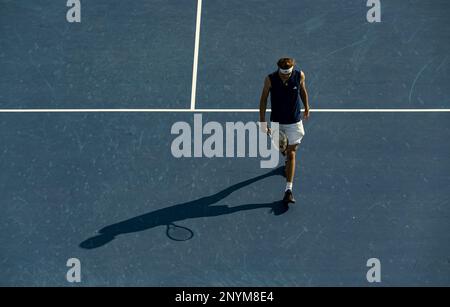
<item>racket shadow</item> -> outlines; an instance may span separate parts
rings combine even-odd
[[[245,211],[263,208],[270,208],[273,215],[281,215],[287,211],[288,207],[284,205],[282,201],[277,201],[269,203],[257,204],[248,204],[230,207],[225,205],[215,206],[211,206],[225,198],[235,191],[265,178],[278,175],[283,176],[284,172],[284,167],[282,166],[262,175],[235,184],[215,194],[154,211],[125,220],[105,227],[99,230],[97,235],[87,239],[78,245],[84,249],[94,249],[107,244],[113,240],[119,235],[138,232],[150,229],[155,227],[172,225],[176,222],[182,221],[187,219],[203,217],[210,217],[234,213],[240,211]],[[194,235],[192,231],[187,228],[183,227],[192,233],[187,240],[191,239]],[[166,233],[167,237],[176,241],[186,241],[174,239]]]

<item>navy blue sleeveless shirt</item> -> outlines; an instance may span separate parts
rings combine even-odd
[[[299,70],[294,70],[288,80],[284,84],[281,79],[278,71],[272,73],[269,76],[271,84],[270,92],[271,98],[271,115],[270,120],[273,122],[277,122],[281,124],[291,124],[299,122],[301,120],[300,85],[301,74]]]

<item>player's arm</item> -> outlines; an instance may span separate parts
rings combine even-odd
[[[259,112],[260,118],[260,122],[265,122],[265,115],[267,107],[267,102],[270,90],[271,85],[269,77],[267,76],[264,81],[264,84],[260,99]]]
[[[305,79],[306,79],[305,75],[302,70],[301,74],[300,83],[300,96],[304,106],[305,111],[304,112],[304,118],[305,120],[309,118],[309,109],[310,111],[309,104],[308,95],[306,87]]]

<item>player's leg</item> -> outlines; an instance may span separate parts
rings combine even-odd
[[[283,200],[283,202],[287,204],[290,203],[295,203],[295,199],[294,199],[292,191],[293,187],[293,181],[295,174],[296,152],[298,144],[293,144],[295,145],[288,145],[288,147],[286,151],[286,159],[287,157],[286,166],[286,183],[285,194]]]
[[[286,183],[285,194],[283,200],[286,204],[295,202],[293,195],[293,181],[295,176],[296,156],[297,149],[304,135],[304,131],[302,122],[300,122],[286,127],[286,134],[288,138],[289,142],[286,152]]]
[[[293,144],[295,145],[288,145],[286,152],[286,177],[287,183],[292,183],[295,175],[296,154],[297,148],[298,148],[298,144]],[[292,186],[291,189],[292,191]]]

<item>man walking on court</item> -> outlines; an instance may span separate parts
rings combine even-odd
[[[282,58],[277,61],[278,70],[266,76],[260,100],[260,121],[262,128],[269,133],[271,132],[266,123],[265,116],[267,105],[267,99],[270,92],[271,100],[271,112],[270,121],[279,123],[279,129],[286,134],[288,141],[288,145],[285,152],[286,160],[285,172],[287,181],[283,201],[285,204],[296,203],[292,193],[295,170],[296,151],[305,133],[302,121],[301,113],[300,98],[302,101],[305,109],[303,117],[306,121],[309,116],[309,109],[308,96],[305,83],[305,74],[300,70],[294,69],[296,63],[293,58]]]

